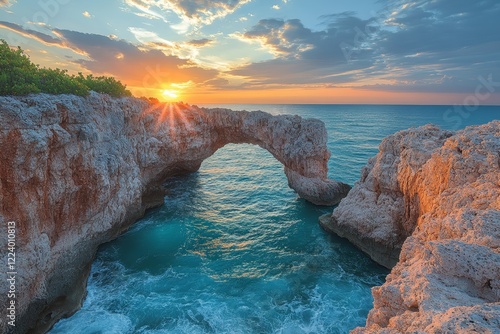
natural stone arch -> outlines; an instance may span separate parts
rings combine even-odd
[[[169,104],[153,107],[148,113],[155,115],[158,121],[155,126],[154,137],[158,141],[155,148],[160,156],[159,163],[163,162],[163,167],[154,164],[151,168],[158,173],[155,183],[160,182],[166,177],[176,173],[191,172],[198,170],[204,160],[212,155],[220,148],[230,143],[238,144],[243,143],[258,145],[269,152],[283,165],[289,186],[297,192],[299,196],[317,205],[336,205],[347,195],[351,187],[343,183],[332,180],[327,177],[330,153],[327,147],[327,133],[323,122],[315,119],[304,119],[298,116],[286,115],[274,116],[261,111],[236,111],[225,109],[207,109],[178,104]],[[170,162],[170,156],[177,156],[176,162]]]
[[[69,316],[78,309],[85,294],[84,288],[91,262],[99,245],[113,239],[143,215],[147,209],[164,203],[164,194],[159,186],[167,178],[176,174],[197,171],[203,160],[228,143],[247,143],[259,145],[267,150],[284,165],[290,186],[306,199],[316,204],[335,204],[344,196],[349,187],[327,179],[327,162],[330,156],[326,146],[326,130],[320,121],[304,120],[296,116],[273,116],[260,112],[233,111],[220,109],[208,110],[180,104],[152,104],[145,99],[127,98],[117,99],[91,92],[88,97],[40,94],[23,97],[0,97],[0,223],[14,221],[18,223],[16,232],[19,242],[16,249],[19,259],[17,288],[22,292],[16,299],[18,332],[45,332],[61,317]],[[0,332],[6,332],[6,322],[0,322]],[[0,290],[5,291],[6,280]]]

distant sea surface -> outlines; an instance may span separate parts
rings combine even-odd
[[[232,333],[344,333],[364,323],[373,303],[370,288],[382,284],[388,272],[344,240],[327,234],[318,225],[318,216],[332,211],[332,207],[317,207],[302,200],[289,188],[281,165],[266,150],[250,145],[227,145],[205,161],[197,173],[169,180],[167,185],[170,190],[162,207],[152,210],[121,237],[101,247],[93,264],[88,283],[88,295],[81,310],[71,317],[58,322],[50,333]],[[219,105],[234,110],[262,110],[274,114],[296,114],[306,118],[317,118],[325,123],[329,136],[328,144],[332,157],[329,163],[330,177],[351,184],[359,179],[361,169],[370,157],[377,153],[380,141],[386,136],[400,130],[432,123],[446,129],[454,130],[500,118],[500,106],[473,108],[440,106],[327,105]]]

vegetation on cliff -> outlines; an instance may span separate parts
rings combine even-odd
[[[20,47],[13,49],[4,40],[0,40],[0,95],[27,95],[33,93],[64,94],[72,94],[82,96],[88,95],[90,91],[107,94],[115,97],[132,96],[131,92],[127,90],[125,85],[112,77],[98,76],[89,75],[85,76],[81,73],[77,75],[69,75],[67,70],[43,68],[33,63]]]

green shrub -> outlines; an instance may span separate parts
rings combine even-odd
[[[0,40],[0,95],[26,95],[32,93],[65,94],[72,94],[82,96],[88,95],[91,90],[101,93],[108,94],[114,97],[132,96],[131,92],[119,81],[114,78],[101,76],[97,77],[91,75],[84,76],[80,72],[77,76],[73,75],[69,75],[67,70],[41,68],[37,65],[33,64],[29,58],[20,47],[12,50],[5,40]]]
[[[74,77],[75,81],[76,81],[89,88],[89,89],[99,93],[104,93],[115,97],[132,96],[131,92],[126,89],[126,86],[112,77],[103,77],[105,76],[95,77],[91,74],[90,74],[85,77],[82,73],[79,73],[78,76]]]
[[[15,50],[11,49],[5,41],[1,40],[0,49],[0,95],[23,95],[31,93],[37,93],[41,91],[38,87],[37,82],[37,75],[38,67],[32,63],[19,47]]]
[[[67,74],[67,70],[53,69],[48,69],[44,68],[39,70],[38,79],[39,87],[43,87],[43,92],[50,94],[73,94],[81,96],[89,95],[89,88],[82,83],[74,79],[74,77]]]

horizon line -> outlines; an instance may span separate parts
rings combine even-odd
[[[364,106],[362,105],[370,106],[374,105],[389,106],[447,106],[451,107],[456,106],[467,106],[464,104],[423,104],[401,103],[243,103],[239,102],[230,103],[226,102],[220,103],[193,103],[181,101],[177,101],[174,103],[186,103],[192,105],[202,104],[207,105],[351,105]],[[475,108],[480,107],[500,107],[500,104],[481,104],[473,107]]]

